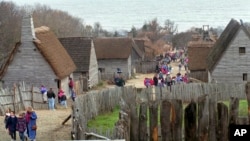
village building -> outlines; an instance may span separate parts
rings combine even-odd
[[[81,79],[87,78],[87,83],[84,83],[83,89],[86,90],[98,84],[99,80],[98,79],[98,67],[96,54],[92,38],[78,37],[68,37],[66,38],[59,38],[59,40],[65,48],[73,60],[77,67],[77,68],[73,73],[74,79],[76,80],[80,80],[81,82]]]
[[[208,65],[208,76],[209,82],[226,83],[242,83],[246,82],[250,80],[250,68],[249,70],[250,62],[250,35],[248,31],[241,20],[241,23],[233,19],[231,19],[231,20],[226,27],[215,44],[211,51],[208,55],[207,61]]]
[[[188,41],[187,49],[188,48],[187,54],[188,60],[188,66],[189,72],[190,70],[189,77],[190,77],[200,80],[204,82],[208,82],[207,62],[207,58],[210,51],[214,45],[216,41],[216,36],[210,33],[209,34],[209,29],[208,25],[204,26],[203,25],[202,33],[195,33],[192,35],[192,39],[189,43]]]
[[[55,35],[48,27],[42,27],[34,29],[32,17],[30,16],[24,16],[22,21],[21,40],[13,49],[9,55],[6,62],[1,69],[0,78],[2,82],[4,87],[12,87],[14,83],[18,83],[23,81],[28,84],[32,85],[35,87],[39,87],[42,85],[53,88],[57,91],[57,88],[62,88],[68,95],[68,78],[76,68],[75,64]]]
[[[101,74],[101,78],[104,79],[112,79],[117,71],[117,69],[121,69],[123,78],[127,79],[131,78],[132,72],[136,67],[135,64],[142,60],[143,60],[143,52],[138,47],[135,43],[132,38],[98,38],[94,39],[94,45],[98,62],[99,70]]]

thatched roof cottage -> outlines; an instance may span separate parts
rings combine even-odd
[[[250,51],[250,35],[246,28],[243,24],[243,22],[239,23],[239,22],[233,19],[231,19],[224,31],[222,33],[209,54],[207,59],[209,76],[209,82],[216,81],[214,82],[223,83],[240,83],[249,81],[250,79],[249,74],[250,76],[250,68],[249,70],[250,62],[250,57],[249,59]]]
[[[208,81],[207,68],[207,58],[210,51],[214,45],[216,41],[216,37],[213,35],[208,35],[210,34],[206,31],[203,31],[203,34],[199,34],[197,33],[192,35],[192,40],[187,44],[188,50],[187,55],[189,60],[188,64],[188,68],[190,71],[190,72],[189,76],[203,81],[206,82]]]
[[[0,76],[4,86],[10,86],[17,82],[24,81],[34,86],[39,87],[43,84],[47,87],[58,88],[62,88],[66,92],[68,92],[68,78],[76,68],[75,64],[55,35],[48,27],[33,28],[33,21],[31,16],[26,16],[23,18],[22,25],[21,42],[17,44],[10,54],[7,63],[4,65],[3,70]]]

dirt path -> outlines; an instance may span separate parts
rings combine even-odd
[[[67,109],[61,108],[59,105],[57,110],[56,111],[42,110],[35,110],[38,116],[37,125],[38,123],[37,137],[37,141],[47,141],[66,140],[70,140],[71,125],[71,120],[68,121],[65,125],[61,125],[65,118],[69,116],[71,114],[70,101],[69,99],[68,102],[68,107]],[[154,75],[154,73],[150,73],[152,74],[137,74],[135,79],[128,80],[125,85],[133,85],[136,87],[143,88],[145,87],[143,83],[145,77],[150,77],[151,79]],[[10,140],[10,137],[6,132],[4,128],[4,117],[0,115],[0,141],[6,141]],[[176,75],[178,72],[178,63],[173,63],[171,64],[173,68],[172,75]],[[185,72],[183,67],[181,73],[184,74]],[[17,133],[17,140],[19,140],[18,135]],[[108,87],[112,87],[114,86],[110,86]]]

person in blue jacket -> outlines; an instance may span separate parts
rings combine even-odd
[[[31,141],[35,141],[36,137],[37,123],[36,125],[37,116],[35,112],[32,107],[27,107],[27,111],[25,116],[27,128],[27,133],[28,137]]]

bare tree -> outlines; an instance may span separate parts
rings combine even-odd
[[[166,20],[165,21],[165,25],[163,29],[168,33],[173,35],[174,34],[177,32],[178,26],[174,23],[175,22],[168,19]]]

